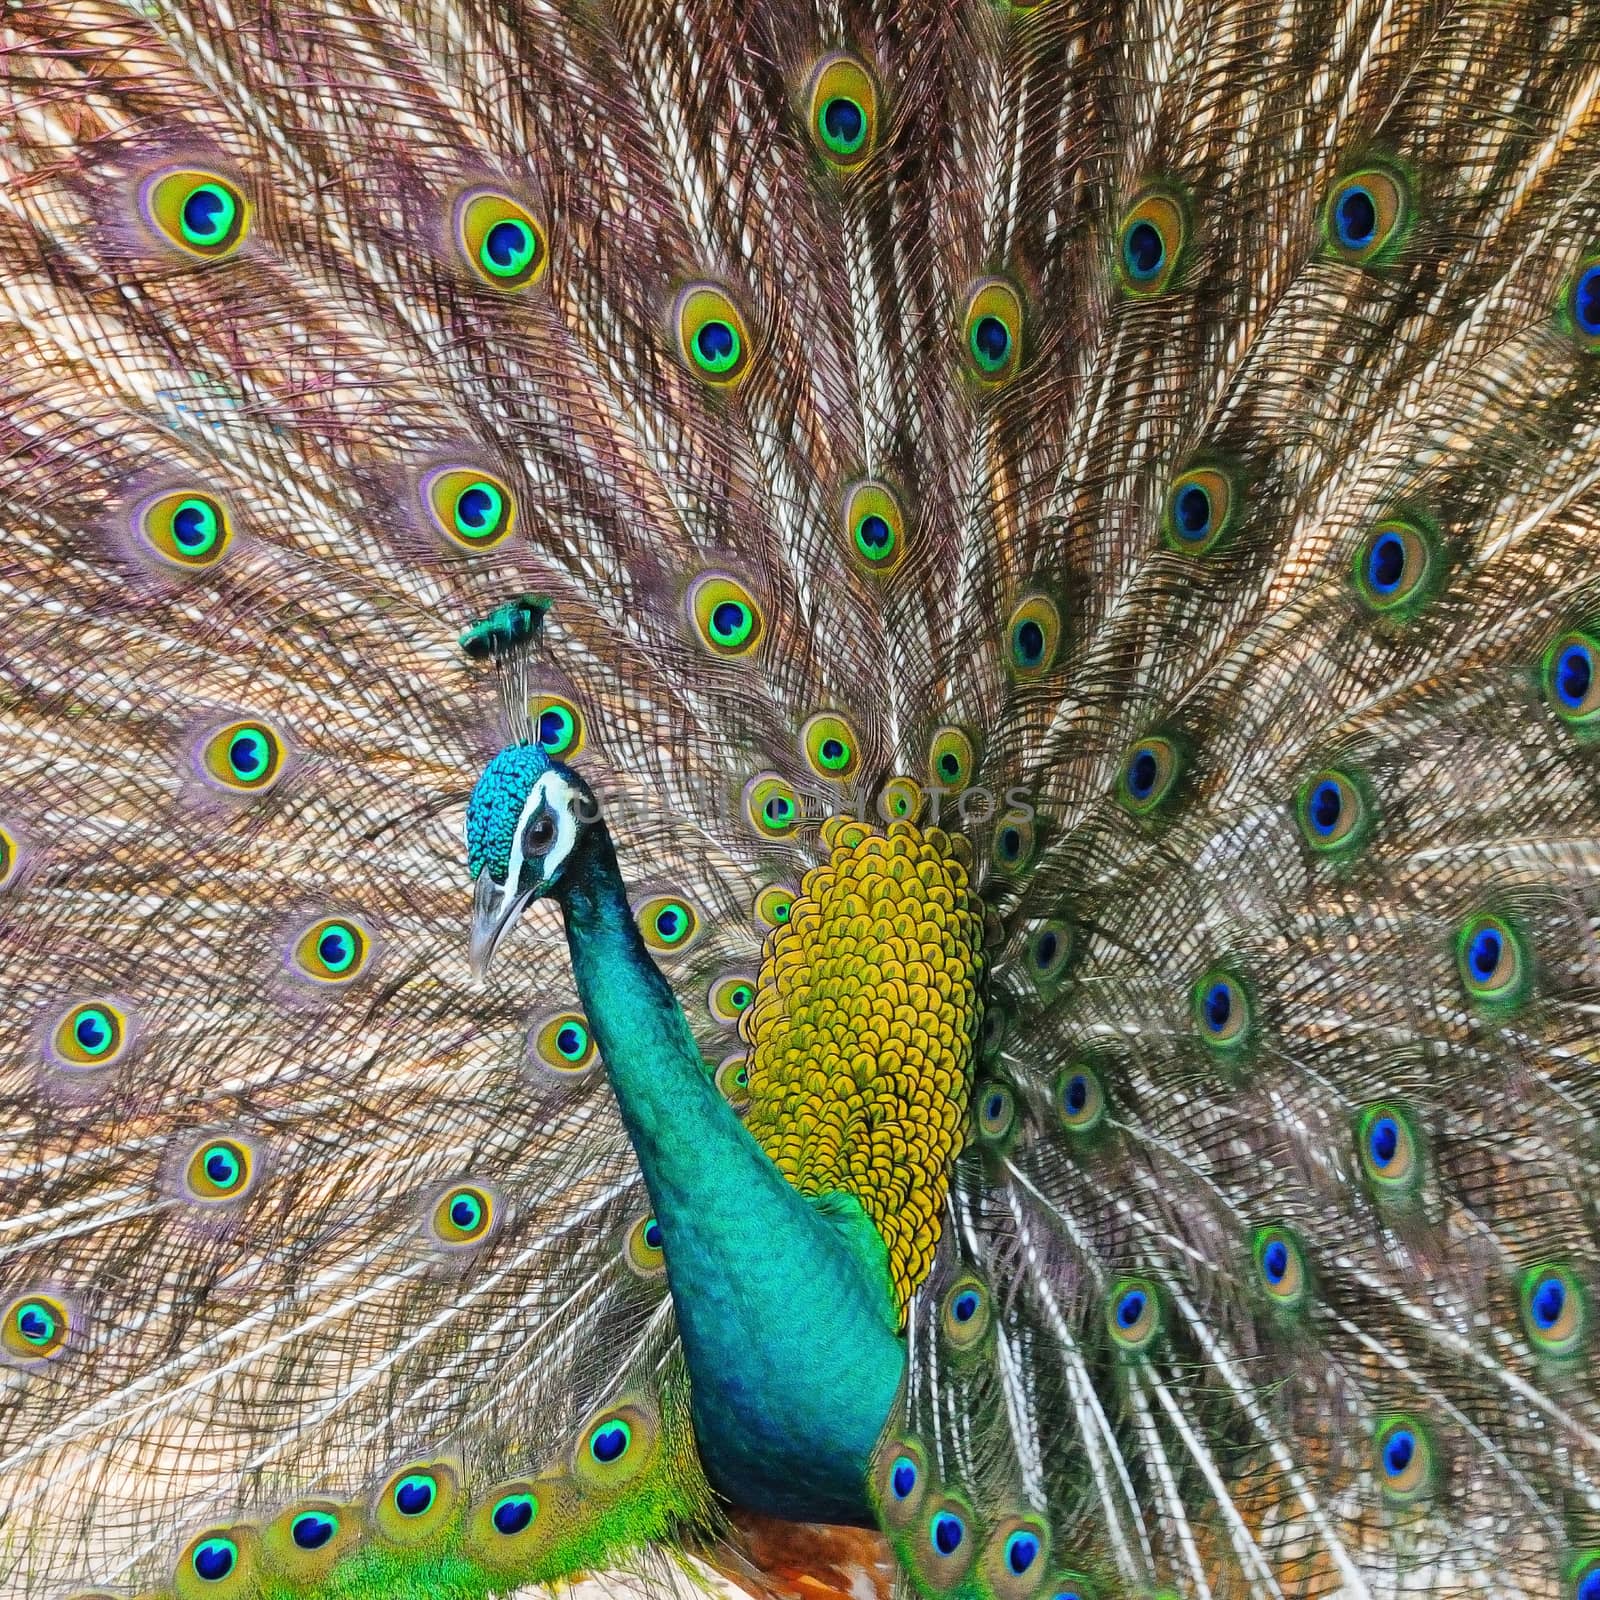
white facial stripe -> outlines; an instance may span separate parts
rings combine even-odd
[[[546,881],[554,877],[574,846],[578,831],[577,808],[580,796],[578,790],[561,774],[551,771],[541,776],[534,785],[519,815],[514,834],[506,884],[513,891],[518,883],[524,862],[523,839],[529,821],[542,803],[549,805],[557,828],[556,841],[543,858],[543,875]]]

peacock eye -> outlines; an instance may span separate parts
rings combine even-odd
[[[218,260],[235,252],[249,228],[250,205],[242,191],[215,172],[182,168],[159,173],[145,183],[139,199],[146,220],[170,243],[185,254],[204,260]]]
[[[548,246],[543,227],[530,212],[506,195],[497,192],[480,190],[463,195],[456,205],[457,244],[473,273],[493,288],[510,293],[523,288],[542,277],[548,262]]]
[[[737,307],[721,287],[710,282],[689,285],[678,297],[674,317],[680,353],[689,370],[713,387],[727,387],[738,383],[747,374],[751,356],[750,333]]]
[[[877,137],[877,108],[874,84],[864,67],[852,57],[841,54],[825,58],[813,71],[809,94],[809,133],[819,153],[835,167],[848,171],[864,163],[871,154]]]
[[[1001,278],[979,281],[970,292],[963,324],[962,350],[970,375],[986,388],[995,388],[1010,382],[1019,368],[1023,313],[1022,303],[1015,290]]]
[[[181,490],[161,494],[141,502],[134,512],[134,528],[141,543],[166,567],[190,571],[211,566],[223,557],[232,536],[227,510],[219,499],[197,490]]]
[[[1184,250],[1188,232],[1186,212],[1177,195],[1164,190],[1154,190],[1139,198],[1125,215],[1119,227],[1117,268],[1124,290],[1133,297],[1148,298],[1160,294],[1169,286]]]
[[[1373,260],[1402,238],[1409,222],[1409,199],[1406,187],[1396,173],[1380,168],[1370,168],[1346,176],[1333,187],[1327,199],[1324,220],[1326,239],[1333,254],[1357,266]]]

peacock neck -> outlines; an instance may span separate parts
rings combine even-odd
[[[662,1235],[667,1274],[690,1374],[695,1429],[706,1474],[722,1494],[751,1509],[797,1520],[866,1522],[868,1462],[901,1383],[905,1358],[878,1238],[852,1199],[807,1200],[784,1179],[713,1083],[682,1011],[639,935],[605,826],[596,824],[563,874],[561,898],[577,988],[643,1173]]]

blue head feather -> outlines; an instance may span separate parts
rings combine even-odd
[[[466,834],[470,874],[475,880],[486,867],[496,882],[505,884],[518,820],[535,782],[551,768],[550,758],[539,744],[520,744],[500,750],[487,765],[473,789],[467,809]]]

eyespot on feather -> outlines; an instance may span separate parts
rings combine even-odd
[[[72,1315],[65,1301],[55,1295],[40,1291],[24,1292],[10,1300],[0,1314],[0,1353],[12,1364],[30,1364],[49,1360],[62,1353],[73,1330]]]
[[[1456,938],[1456,959],[1461,982],[1470,1001],[1487,1011],[1504,1012],[1517,1006],[1526,996],[1530,983],[1529,961],[1522,938],[1506,919],[1482,912],[1466,919]]]
[[[803,726],[800,737],[801,752],[816,775],[828,782],[846,782],[859,768],[862,756],[860,739],[853,726],[842,714],[835,712],[821,712],[811,717]]]
[[[455,204],[455,239],[469,268],[478,279],[499,292],[516,293],[542,278],[549,262],[548,237],[544,227],[533,214],[508,195],[492,189],[477,188],[464,193]]]
[[[733,577],[719,573],[707,573],[695,581],[688,594],[688,613],[700,642],[714,656],[730,659],[748,656],[758,648],[765,630],[765,617],[750,592]]]
[[[991,278],[980,281],[970,289],[962,326],[962,353],[969,376],[984,389],[997,389],[1013,381],[1020,367],[1023,329],[1023,306],[1015,289],[1003,279]]]
[[[1582,1351],[1587,1331],[1587,1297],[1582,1286],[1570,1268],[1559,1262],[1546,1262],[1531,1268],[1523,1275],[1519,1298],[1523,1325],[1530,1343],[1540,1355],[1560,1359],[1573,1357]]]
[[[254,1158],[249,1144],[239,1138],[217,1136],[206,1139],[196,1146],[184,1169],[184,1185],[191,1199],[210,1205],[241,1200],[250,1189],[254,1173]]]
[[[974,774],[976,759],[973,741],[962,728],[952,725],[937,728],[930,741],[928,763],[929,782],[935,787],[950,790],[963,789],[970,783]]]
[[[807,95],[807,126],[813,145],[824,159],[841,171],[854,171],[872,156],[878,137],[878,106],[876,86],[864,64],[854,57],[840,51],[824,58],[813,69]]]
[[[674,306],[673,319],[680,356],[689,371],[707,385],[719,389],[735,387],[747,376],[753,358],[750,333],[742,315],[730,297],[718,284],[702,282],[691,284],[681,291]]]
[[[1404,621],[1416,613],[1437,590],[1442,564],[1436,532],[1418,520],[1390,516],[1373,525],[1355,554],[1351,575],[1359,598],[1374,613]]]
[[[1428,1495],[1433,1485],[1435,1462],[1431,1437],[1420,1421],[1412,1416],[1401,1414],[1381,1420],[1375,1432],[1373,1450],[1374,1473],[1384,1498],[1395,1504],[1412,1504]]]
[[[251,1524],[232,1524],[209,1528],[188,1541],[173,1572],[172,1586],[178,1600],[251,1600],[258,1592],[261,1564],[260,1532]]]
[[[96,999],[74,1005],[61,1016],[50,1032],[50,1053],[59,1065],[72,1069],[102,1069],[116,1063],[127,1051],[130,1035],[128,1014],[110,999]]]
[[[1188,238],[1187,207],[1174,191],[1159,187],[1150,189],[1133,202],[1123,217],[1117,233],[1117,271],[1124,293],[1137,298],[1152,298],[1167,290],[1184,254]]]
[[[253,209],[243,190],[221,173],[199,167],[175,167],[158,172],[145,180],[139,191],[139,206],[144,219],[163,241],[191,258],[206,262],[222,260],[236,252],[248,233]]]
[[[263,719],[244,719],[229,723],[205,736],[198,749],[198,766],[202,777],[215,788],[239,794],[256,794],[270,789],[282,775],[286,764],[286,750],[282,738],[271,724]]]
[[[716,1086],[739,1115],[743,1116],[750,1110],[751,1096],[749,1084],[749,1057],[742,1051],[726,1058],[719,1065],[714,1077]]]
[[[779,774],[772,772],[756,774],[746,785],[743,794],[743,809],[745,817],[756,834],[767,840],[784,840],[794,836],[802,822],[799,796],[793,786]]]
[[[636,1401],[624,1401],[605,1410],[581,1431],[571,1467],[579,1482],[603,1491],[615,1491],[638,1479],[653,1463],[660,1444],[660,1423],[655,1411]]]
[[[624,1257],[629,1267],[641,1277],[654,1278],[664,1275],[665,1267],[662,1230],[656,1218],[651,1215],[639,1219],[629,1229],[624,1242]]]
[[[1293,1313],[1305,1304],[1309,1288],[1309,1275],[1302,1247],[1296,1235],[1286,1228],[1274,1225],[1258,1229],[1252,1241],[1252,1258],[1259,1285],[1269,1305],[1279,1313]]]
[[[745,972],[733,972],[715,979],[708,992],[708,1008],[713,1019],[726,1026],[735,1026],[755,999],[756,985],[754,977]]]
[[[310,1589],[324,1581],[335,1565],[361,1545],[366,1536],[366,1524],[358,1508],[336,1501],[318,1498],[299,1501],[289,1506],[263,1528],[261,1535],[262,1571],[298,1590]]]
[[[1233,530],[1239,509],[1239,496],[1232,476],[1219,466],[1198,466],[1180,473],[1169,486],[1163,509],[1162,534],[1168,547],[1184,555],[1195,556],[1209,554],[1219,546]]]
[[[582,753],[586,743],[586,726],[582,713],[573,701],[553,691],[543,691],[531,696],[528,704],[529,722],[535,733],[538,744],[550,757],[569,761]]]
[[[414,1462],[391,1475],[371,1504],[371,1522],[379,1536],[388,1544],[412,1549],[432,1542],[450,1527],[460,1507],[462,1497],[458,1468],[448,1460]]]
[[[1057,1082],[1056,1099],[1063,1127],[1070,1133],[1082,1137],[1099,1127],[1105,1115],[1106,1104],[1103,1086],[1096,1070],[1085,1062],[1066,1069]]]
[[[1184,766],[1181,750],[1173,740],[1160,735],[1151,735],[1132,743],[1125,753],[1117,780],[1116,797],[1121,805],[1136,816],[1147,816],[1157,812],[1174,794]]]
[[[844,524],[849,553],[858,567],[876,576],[886,575],[899,567],[906,555],[906,528],[904,511],[894,491],[881,481],[869,480],[855,485],[848,491],[844,506]]]
[[[917,1520],[928,1491],[930,1479],[925,1454],[921,1446],[912,1439],[891,1437],[880,1446],[875,1457],[872,1476],[873,1496],[884,1520],[891,1528],[904,1529]]]
[[[299,974],[317,984],[325,986],[341,986],[355,981],[367,967],[372,951],[372,940],[364,925],[356,918],[337,916],[318,919],[297,936],[290,953],[291,964]]]
[[[1557,717],[1576,728],[1588,729],[1600,714],[1600,645],[1586,632],[1572,632],[1561,637],[1544,652],[1541,675],[1544,698]]]
[[[225,500],[199,489],[187,488],[167,491],[145,498],[135,506],[132,518],[134,533],[141,547],[162,566],[189,574],[215,566],[226,554],[234,533]]]
[[[1162,1332],[1161,1306],[1156,1289],[1146,1278],[1130,1277],[1118,1280],[1106,1298],[1105,1324],[1114,1346],[1122,1356],[1137,1357],[1147,1353]]]
[[[1050,1529],[1040,1518],[1028,1515],[1012,1515],[998,1520],[986,1540],[979,1560],[983,1591],[999,1600],[1027,1600],[1039,1590],[1047,1573],[1052,1542]]]
[[[1248,994],[1238,978],[1223,969],[1211,969],[1198,980],[1191,991],[1191,1006],[1198,1035],[1208,1047],[1220,1051],[1234,1051],[1247,1042],[1252,1023],[1252,1008]]]
[[[1368,166],[1339,178],[1331,187],[1322,213],[1326,246],[1332,255],[1353,265],[1375,263],[1393,254],[1409,229],[1412,210],[1408,182],[1396,171],[1380,166]]]
[[[1328,857],[1349,856],[1361,847],[1370,834],[1371,810],[1362,785],[1354,775],[1334,768],[1324,768],[1312,774],[1297,792],[1295,803],[1296,817],[1307,845],[1318,855]]]
[[[995,1080],[975,1087],[973,1095],[973,1116],[978,1142],[992,1146],[1003,1146],[1015,1131],[1019,1121],[1015,1096],[1009,1087]]]
[[[765,929],[774,929],[785,925],[789,922],[796,895],[794,888],[781,884],[768,884],[758,891],[754,902],[753,911],[755,920],[759,926]]]
[[[1035,594],[1025,598],[1014,609],[1007,624],[1008,664],[1012,676],[1026,683],[1044,677],[1056,664],[1061,644],[1062,630],[1060,614],[1055,602],[1045,594]]]
[[[879,792],[876,804],[879,815],[887,822],[901,821],[915,823],[921,815],[924,804],[924,796],[920,785],[907,776],[896,776],[886,781]]]
[[[697,941],[701,930],[700,918],[691,903],[680,896],[669,894],[657,894],[640,901],[635,907],[635,918],[647,947],[661,954],[674,954],[687,950]]]
[[[970,1350],[981,1342],[991,1326],[990,1296],[983,1284],[975,1278],[967,1276],[957,1280],[945,1294],[941,1309],[940,1326],[944,1339],[954,1350]]]
[[[517,518],[516,497],[503,478],[478,466],[444,465],[423,474],[419,487],[422,503],[433,529],[450,546],[469,552],[483,552],[501,544],[514,530]]]
[[[1384,1101],[1366,1107],[1357,1118],[1356,1133],[1358,1159],[1370,1193],[1379,1201],[1396,1202],[1408,1199],[1420,1186],[1423,1175],[1422,1147],[1409,1114],[1395,1103]]]
[[[532,1034],[534,1056],[541,1067],[563,1078],[572,1079],[590,1073],[598,1061],[597,1047],[585,1016],[580,1012],[568,1010],[549,1015],[535,1024]]]
[[[488,1237],[497,1222],[495,1201],[487,1190],[475,1184],[457,1184],[448,1189],[438,1200],[430,1212],[429,1229],[435,1242],[449,1249],[477,1246]]]

